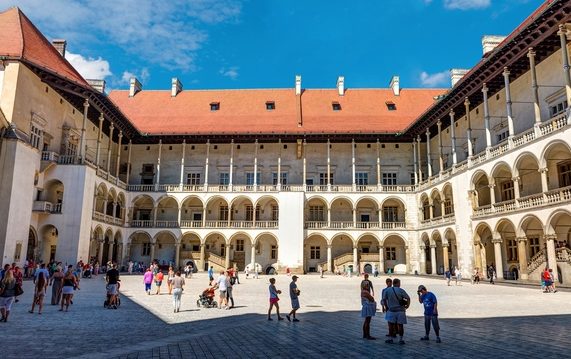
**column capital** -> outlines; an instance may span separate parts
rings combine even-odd
[[[119,132],[118,137],[120,138],[124,137],[123,136],[122,130],[119,130]]]
[[[420,135],[417,135],[417,140],[416,138],[417,142],[421,142],[421,138]]]
[[[100,123],[102,123],[104,119],[104,117],[103,113],[100,113],[99,120]]]
[[[84,108],[88,108],[90,105],[89,106],[89,101],[87,98],[85,99],[83,104]]]
[[[520,237],[516,237],[516,241],[519,242],[527,242],[527,238],[526,236],[522,236]]]
[[[514,182],[518,182],[520,181],[520,177],[518,176],[514,176],[516,177],[512,177],[512,181]]]
[[[454,120],[455,113],[452,109],[449,113],[450,118],[453,120]]]
[[[536,52],[535,52],[533,47],[529,47],[527,55],[528,58],[534,58],[536,54]]]
[[[469,98],[467,97],[465,97],[464,104],[465,106],[469,106],[470,104]]]
[[[490,183],[489,185],[488,183],[488,187],[491,189],[492,189],[496,186],[495,183]]]
[[[110,124],[110,131],[113,131],[114,129],[114,125],[112,121]]]
[[[434,250],[437,246],[434,244],[430,244],[429,246],[430,248],[434,248]]]
[[[426,248],[427,247],[423,244],[421,244],[419,248],[422,250],[425,250]]]
[[[438,128],[440,129],[441,125],[442,125],[442,121],[440,120],[438,120],[437,123],[436,122]]]
[[[442,248],[448,248],[449,247],[449,243],[442,243]]]
[[[430,136],[430,132],[429,128],[427,128],[425,134],[426,132],[426,136],[429,137]]]
[[[504,69],[503,73],[504,77],[508,77],[511,74],[508,67],[506,67],[508,66],[504,67]]]
[[[546,234],[542,237],[546,240],[544,241],[555,241],[557,239],[557,235],[555,234]]]
[[[548,168],[546,167],[542,168],[540,168],[539,167],[538,172],[542,173],[546,173],[548,172]]]
[[[482,90],[483,93],[486,94],[487,94],[488,90],[487,84],[485,83],[483,83]]]
[[[560,24],[559,27],[559,31],[557,33],[559,36],[566,35],[568,31],[565,25],[566,24]]]
[[[504,240],[500,237],[502,236],[498,237],[493,237],[491,241],[491,242],[495,244],[498,243],[502,243],[503,241]]]

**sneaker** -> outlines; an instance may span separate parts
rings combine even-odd
[[[428,341],[429,339],[429,337],[427,336],[423,336],[425,337],[421,337],[420,340],[423,341]]]
[[[296,318],[295,319],[294,317],[293,322],[299,322],[300,320]]]
[[[441,343],[441,341],[440,337],[437,337],[436,342],[437,343]]]
[[[285,319],[282,317],[278,317],[278,321],[281,321]]]
[[[269,317],[268,318],[267,320],[269,321],[273,321],[273,319]]]
[[[399,339],[399,344],[402,345],[406,344],[405,343],[405,341],[401,339],[400,341]]]
[[[290,314],[286,315],[287,320],[291,322],[291,319],[289,315]]]
[[[390,344],[394,344],[394,343],[393,339],[388,339],[384,341],[386,342],[384,343]]]

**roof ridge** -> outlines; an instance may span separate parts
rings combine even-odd
[[[21,15],[23,14],[20,8],[16,6],[13,7],[17,12],[18,26],[20,30],[21,44],[21,51],[22,57],[23,57],[25,46],[25,38],[23,33],[22,26]]]

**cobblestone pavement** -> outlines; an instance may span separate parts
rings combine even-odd
[[[0,333],[4,343],[1,358],[195,358],[271,358],[309,357],[354,358],[389,355],[444,358],[501,356],[505,358],[518,357],[571,357],[571,293],[542,294],[539,289],[464,283],[448,287],[442,279],[403,276],[403,287],[415,299],[417,286],[422,283],[438,296],[442,343],[418,341],[423,334],[422,306],[414,301],[408,312],[409,322],[405,327],[406,346],[385,344],[386,324],[379,312],[372,322],[372,334],[379,339],[375,341],[364,341],[361,337],[359,278],[301,276],[297,282],[302,292],[300,298],[302,307],[299,312],[300,323],[281,321],[266,321],[268,276],[257,280],[241,278],[242,284],[234,286],[235,310],[197,309],[196,299],[207,283],[205,274],[198,274],[188,281],[182,300],[181,313],[173,313],[171,298],[163,287],[163,295],[145,295],[141,276],[122,276],[122,306],[116,310],[103,309],[105,287],[102,278],[84,279],[69,312],[59,312],[55,306],[47,305],[42,315],[28,313],[31,304],[33,289],[30,281],[24,284],[25,293],[14,307],[8,323],[0,323]],[[276,286],[286,292],[290,277],[278,275]],[[289,308],[289,298],[283,294],[280,303],[283,313]],[[376,290],[380,293],[385,277],[372,279]]]

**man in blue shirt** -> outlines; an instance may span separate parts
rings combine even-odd
[[[424,285],[420,285],[417,292],[419,297],[419,301],[424,307],[424,317],[425,329],[426,335],[420,339],[424,341],[429,341],[429,335],[430,331],[431,323],[437,337],[436,342],[441,344],[441,340],[439,335],[440,329],[438,319],[437,301],[436,297],[432,292],[428,292]]]

